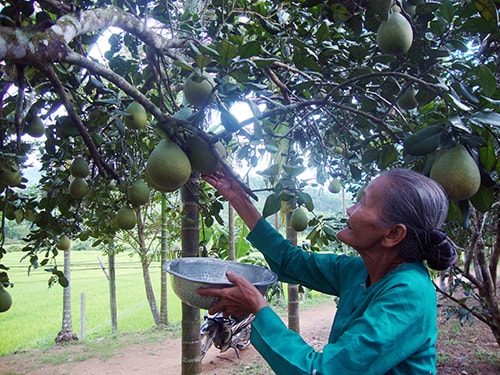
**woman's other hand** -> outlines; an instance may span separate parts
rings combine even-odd
[[[228,280],[234,284],[234,286],[222,289],[214,288],[198,288],[196,292],[200,295],[205,296],[216,296],[220,300],[209,309],[209,314],[214,314],[218,312],[222,312],[226,316],[230,315],[234,317],[242,316],[251,313],[255,314],[263,308],[268,305],[266,300],[256,287],[251,284],[247,279],[232,272],[227,272],[226,275]]]

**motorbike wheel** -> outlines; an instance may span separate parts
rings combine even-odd
[[[211,346],[212,346],[213,342],[213,336],[209,333],[211,332],[204,332],[200,337],[200,341],[201,341],[200,345],[201,349],[201,359],[203,359],[205,355],[208,351]]]
[[[246,349],[250,346],[250,342],[251,326],[249,325],[245,327],[242,330],[232,337],[232,341],[233,347],[235,347],[240,350],[242,350]]]

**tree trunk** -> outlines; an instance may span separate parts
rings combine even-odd
[[[145,242],[144,223],[142,219],[140,206],[137,210],[138,228],[138,233],[140,252],[142,270],[146,294],[155,325],[159,325],[160,321],[160,317],[152,284],[149,270],[150,260],[147,254],[147,250]]]
[[[182,257],[198,257],[199,247],[199,210],[198,206],[199,186],[199,177],[193,173],[191,177],[181,189],[181,196],[182,208],[185,215],[182,219],[181,231],[182,245]],[[200,310],[189,306],[182,303],[182,375],[192,375],[201,374],[201,358],[200,335]]]
[[[55,339],[56,343],[72,342],[78,340],[77,334],[73,332],[72,322],[71,299],[71,293],[70,270],[70,258],[71,250],[69,249],[64,252],[64,274],[68,282],[69,283],[67,287],[63,288],[63,304],[62,325],[62,329],[57,335]]]
[[[298,284],[288,284],[288,328],[300,334],[299,300],[298,295]],[[291,227],[290,221],[293,210],[296,206],[295,200],[291,200],[292,209],[286,216],[286,236],[288,240],[293,244],[291,245],[297,246],[297,234]]]
[[[115,263],[114,244],[112,241],[109,246],[108,262],[109,280],[110,305],[111,330],[114,334],[117,330],[117,311],[116,288],[116,274]]]
[[[169,324],[168,311],[167,288],[168,279],[167,276],[167,272],[163,270],[163,267],[161,267],[161,278],[160,301],[160,323],[166,326]],[[167,261],[167,254],[168,250],[167,243],[167,228],[166,205],[166,198],[162,193],[161,200],[161,266]]]
[[[146,294],[148,302],[150,306],[151,313],[152,313],[155,325],[160,325],[160,317],[157,306],[153,288],[150,275],[149,266],[150,262],[148,258],[142,255],[141,262],[142,268]]]
[[[346,196],[344,187],[342,185],[341,189],[342,203],[342,218],[346,218],[347,216],[347,215]],[[346,256],[348,252],[348,248],[347,244],[343,243],[343,251]]]
[[[231,204],[228,204],[228,220],[229,242],[229,259],[234,261],[236,259],[235,242],[235,238],[234,217],[234,209]]]

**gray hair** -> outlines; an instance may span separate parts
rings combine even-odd
[[[453,265],[456,260],[456,251],[444,232],[440,230],[447,216],[448,208],[448,199],[446,193],[438,183],[427,177],[414,171],[403,169],[393,169],[383,173],[388,179],[390,186],[382,198],[382,210],[381,225],[390,226],[403,223],[407,229],[407,234],[401,245],[400,256],[405,260],[410,262],[426,260],[429,267],[439,270],[445,269]]]

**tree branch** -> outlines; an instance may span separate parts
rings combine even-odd
[[[101,8],[65,15],[57,20],[55,24],[43,31],[37,32],[30,28],[0,27],[0,60],[17,61],[35,65],[42,65],[50,61],[60,61],[67,50],[66,46],[77,36],[105,29],[111,26],[117,27],[134,35],[152,48],[160,51],[175,48],[186,48],[190,41],[186,40],[167,39],[151,30],[147,24],[131,14],[119,8],[112,6],[107,8]]]
[[[97,150],[90,136],[72,104],[69,99],[59,78],[52,68],[52,65],[49,65],[43,69],[44,72],[54,86],[66,109],[71,119],[75,124],[84,142],[88,148],[92,158],[95,162],[98,169],[103,175],[107,175],[107,172],[115,179],[119,181],[119,177],[111,167],[103,163]]]

